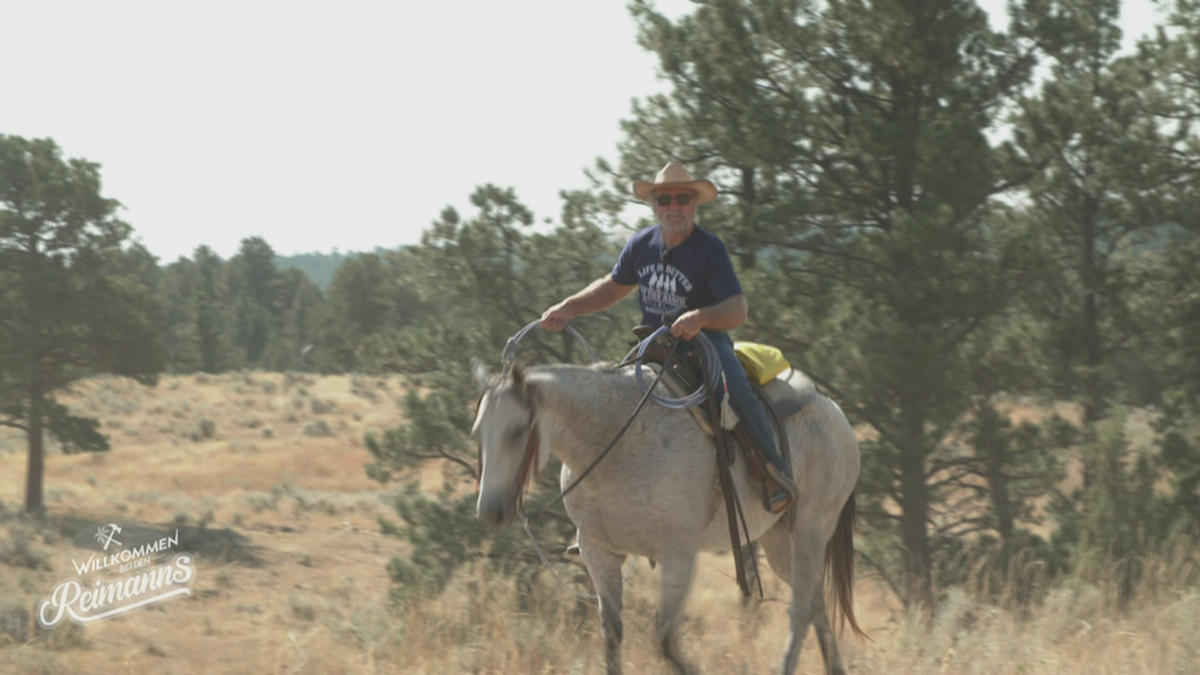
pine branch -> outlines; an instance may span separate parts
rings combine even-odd
[[[472,479],[478,480],[478,475],[473,465],[459,457],[450,454],[444,451],[439,451],[432,453],[421,453],[409,451],[405,453],[409,457],[420,460],[445,459],[461,466]]]

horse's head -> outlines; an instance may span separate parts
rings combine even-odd
[[[540,456],[534,401],[521,370],[517,366],[506,376],[493,376],[477,361],[473,366],[473,376],[482,392],[472,433],[479,444],[479,497],[477,503],[477,515],[486,524],[497,527],[508,525],[517,513],[525,489],[548,459]]]

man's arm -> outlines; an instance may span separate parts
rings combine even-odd
[[[571,318],[608,309],[627,296],[637,286],[618,284],[608,275],[597,280],[581,291],[546,310],[541,319],[541,326],[551,330],[559,331],[563,329]]]
[[[739,294],[730,297],[712,306],[687,312],[680,316],[672,325],[671,334],[685,339],[690,340],[704,328],[721,331],[727,331],[739,327],[745,323],[747,315],[747,303],[744,294]]]

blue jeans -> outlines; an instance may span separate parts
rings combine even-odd
[[[768,413],[750,383],[741,362],[736,357],[732,340],[726,332],[703,329],[703,332],[713,344],[724,373],[730,396],[730,406],[737,415],[743,430],[768,460],[790,475],[790,464],[780,455],[772,430]],[[691,342],[681,342],[683,352],[694,347]],[[718,390],[718,404],[725,393]]]

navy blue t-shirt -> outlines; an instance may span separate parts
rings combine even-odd
[[[662,315],[667,314],[675,318],[690,310],[712,306],[742,292],[726,248],[717,236],[697,226],[685,241],[670,250],[668,261],[661,260],[664,246],[659,225],[640,230],[631,236],[612,271],[611,280],[622,285],[639,285],[640,303],[643,313],[643,324],[657,327],[662,325]]]

